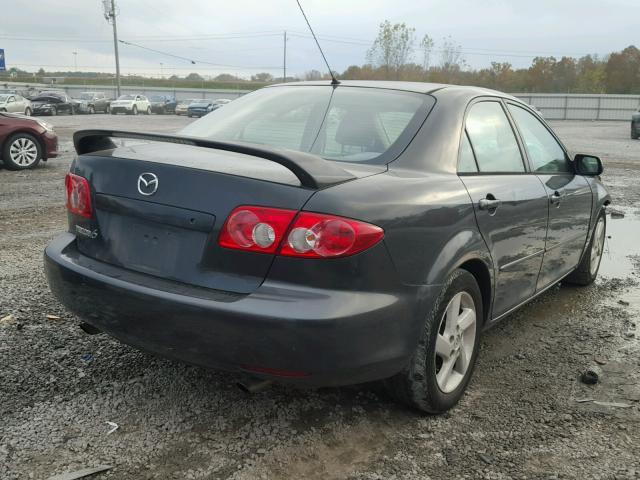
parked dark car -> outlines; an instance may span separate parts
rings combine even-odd
[[[151,109],[152,113],[163,114],[171,113],[175,113],[177,102],[175,98],[162,95],[152,95],[149,99],[151,105]]]
[[[187,117],[201,117],[215,110],[215,101],[207,99],[199,99],[188,105],[187,110]]]
[[[640,138],[640,109],[639,111],[635,113],[632,115],[631,126],[631,137],[632,139],[636,139]]]
[[[52,92],[42,92],[31,99],[32,113],[34,115],[50,115],[54,116],[60,113],[74,114],[74,107],[71,99],[66,93]]]
[[[106,113],[110,113],[110,100],[105,93],[101,92],[84,92],[80,94],[79,100],[85,102],[87,106],[87,113],[92,114],[98,112]]]
[[[57,136],[52,126],[40,120],[16,114],[0,112],[0,158],[7,169],[14,170],[20,170],[35,167],[41,160],[45,161],[58,155],[58,141]]]
[[[300,385],[343,385],[383,379],[391,395],[411,406],[429,412],[443,412],[456,404],[468,384],[477,356],[481,332],[560,281],[587,286],[598,274],[605,236],[605,208],[611,199],[599,179],[603,166],[597,157],[579,154],[572,159],[550,127],[528,106],[512,96],[480,88],[417,83],[351,81],[335,86],[323,81],[267,87],[240,98],[184,128],[178,136],[93,130],[76,132],[74,140],[78,155],[66,179],[70,229],[46,247],[45,264],[49,286],[60,301],[90,325],[140,349],[192,363]],[[122,143],[128,136],[135,139],[132,147]]]

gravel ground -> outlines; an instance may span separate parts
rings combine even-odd
[[[554,126],[571,149],[601,155],[606,165],[605,181],[612,189],[615,205],[626,212],[625,220],[609,220],[609,249],[603,261],[602,278],[588,289],[557,286],[486,333],[473,381],[459,406],[444,416],[426,416],[397,406],[374,386],[308,390],[275,387],[249,397],[237,389],[231,375],[164,360],[137,351],[104,335],[88,336],[77,328],[78,321],[50,295],[42,270],[42,251],[47,242],[66,227],[63,199],[63,179],[72,157],[70,135],[80,127],[105,127],[172,132],[192,120],[170,116],[133,117],[97,115],[53,117],[65,155],[29,172],[0,172],[0,479],[45,479],[52,475],[105,464],[115,467],[97,479],[384,479],[524,478],[640,479],[640,331],[636,327],[640,306],[640,249],[638,242],[640,143],[629,140],[627,122],[558,122]],[[602,363],[603,381],[594,387],[580,383],[579,374],[595,362]],[[120,427],[110,435],[108,422],[116,422]]]

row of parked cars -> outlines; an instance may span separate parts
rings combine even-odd
[[[82,92],[78,98],[73,98],[65,92],[59,91],[43,91],[28,98],[16,92],[0,93],[0,112],[17,113],[27,115],[49,115],[54,116],[61,113],[72,114],[81,114],[108,113],[115,114],[122,113],[135,115],[140,114],[171,114],[186,115],[190,117],[200,117],[231,101],[227,99],[192,99],[180,100],[164,95],[154,95],[150,97],[140,94],[133,95],[129,94],[122,95],[115,100],[110,98],[104,92]]]

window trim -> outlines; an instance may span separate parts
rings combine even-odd
[[[471,175],[479,173],[480,171],[478,164],[476,155],[472,144],[469,138],[468,133],[464,127],[462,130],[462,134],[460,138],[460,142],[458,151],[457,164],[457,171],[458,175]],[[464,172],[460,171],[461,158],[462,154],[462,149],[463,151],[462,144],[465,136],[469,144],[476,168],[476,172]]]
[[[538,115],[533,109],[529,108],[526,104],[517,102],[512,100],[503,99],[508,114],[510,119],[513,123],[515,129],[516,129],[526,156],[529,167],[531,173],[537,175],[569,175],[573,176],[577,175],[574,164],[570,156],[566,147],[543,118]],[[525,144],[524,137],[515,119],[512,115],[509,109],[509,105],[525,110],[534,116],[550,134],[558,144],[564,153],[567,161],[571,169],[569,172],[538,172],[534,169]]]
[[[458,176],[503,175],[524,175],[533,173],[531,170],[527,155],[523,148],[519,134],[505,105],[503,97],[497,97],[483,96],[472,99],[466,106],[463,118],[461,133],[458,145],[458,161],[456,167]],[[496,172],[480,171],[479,165],[473,144],[467,133],[466,126],[467,119],[471,108],[477,104],[484,102],[490,102],[497,103],[502,110],[505,116],[513,134],[521,156],[521,159],[524,170],[517,172]],[[459,172],[459,164],[462,138],[462,134],[467,134],[476,162],[478,168],[478,172]]]

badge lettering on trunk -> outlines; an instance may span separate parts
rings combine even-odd
[[[75,228],[77,234],[93,239],[97,238],[98,234],[98,229],[92,230],[76,225]]]
[[[139,176],[137,184],[138,192],[143,195],[148,196],[155,194],[158,188],[159,183],[158,178],[154,173],[147,172],[143,173]]]

